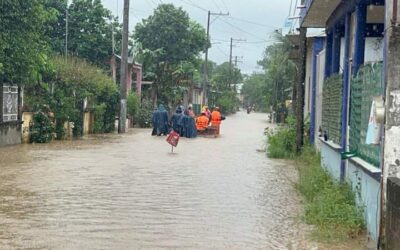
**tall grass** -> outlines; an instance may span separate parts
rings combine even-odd
[[[286,124],[280,127],[275,131],[266,130],[267,140],[267,154],[269,158],[294,159],[298,168],[299,178],[296,187],[305,199],[306,205],[304,217],[306,223],[317,226],[314,234],[317,238],[326,241],[331,241],[340,240],[357,236],[364,230],[364,222],[362,210],[357,206],[355,196],[348,184],[336,182],[321,165],[321,157],[312,147],[304,147],[301,154],[297,155],[295,149],[296,127],[296,120],[292,117],[288,117]]]
[[[286,124],[282,125],[275,131],[266,131],[267,139],[267,154],[269,158],[288,159],[293,159],[296,154],[296,147],[295,143],[296,137],[296,121],[294,117],[290,116],[286,119]]]
[[[296,158],[299,174],[299,180],[296,187],[304,197],[306,202],[305,217],[305,222],[316,226],[316,230],[314,231],[313,235],[322,240],[332,241],[355,237],[361,233],[365,227],[361,209],[356,205],[355,196],[348,184],[338,183],[332,179],[328,173],[321,167],[320,162],[321,162],[320,155],[313,149],[309,147],[303,149],[302,154]]]

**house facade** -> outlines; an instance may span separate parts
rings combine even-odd
[[[301,26],[308,29],[307,33],[317,28],[325,30],[325,36],[312,36],[307,38],[307,61],[305,85],[305,116],[310,116],[310,137],[311,141],[321,153],[323,167],[338,181],[345,181],[351,185],[356,195],[357,203],[364,213],[367,230],[371,240],[377,242],[380,234],[381,195],[384,143],[383,133],[384,123],[375,117],[374,107],[380,106],[385,98],[385,24],[386,6],[384,0],[349,0],[345,1],[335,0],[306,0],[301,11]]]

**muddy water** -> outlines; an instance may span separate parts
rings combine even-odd
[[[293,168],[282,162],[273,162],[256,150],[263,148],[263,129],[267,126],[265,114],[239,114],[228,118],[222,125],[220,138],[198,138],[194,140],[182,139],[173,155],[164,137],[150,137],[150,130],[135,130],[123,136],[114,135],[88,138],[84,140],[43,145],[28,145],[0,148],[0,249],[30,248],[37,249],[124,249],[147,248],[230,248],[297,249],[302,239],[298,223],[299,201],[291,183],[296,174]]]

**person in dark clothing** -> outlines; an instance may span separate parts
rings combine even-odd
[[[175,114],[173,114],[170,120],[170,124],[173,130],[178,133],[179,133],[181,137],[183,134],[182,121],[183,115],[182,111],[182,107],[178,106],[176,109],[176,110]]]
[[[162,104],[160,104],[158,109],[157,110],[153,112],[152,123],[153,121],[153,131],[152,135],[156,135],[159,136],[163,135],[167,135],[169,131],[168,120],[168,114],[166,110]]]
[[[186,110],[182,118],[182,125],[183,131],[182,136],[186,137],[187,138],[193,138],[197,137],[197,131],[195,122],[194,118],[190,116],[190,114],[188,110]]]

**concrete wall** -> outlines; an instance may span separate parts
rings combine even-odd
[[[12,145],[21,143],[21,122],[17,121],[13,121],[15,122],[0,123],[0,146]]]
[[[386,233],[387,237],[386,242],[386,249],[400,249],[400,198],[399,200],[400,194],[400,179],[396,178],[388,178],[388,193],[387,206],[388,214],[387,218],[388,224],[386,228]]]
[[[29,143],[30,141],[30,125],[33,119],[33,112],[24,112],[22,115],[22,122],[23,120],[22,129],[22,142],[25,143]]]
[[[372,62],[383,61],[383,40],[384,39],[380,38],[367,37],[365,42],[365,63]]]
[[[85,112],[84,114],[83,127],[83,135],[87,135],[93,132],[94,116],[93,114],[89,112]]]
[[[322,109],[323,93],[324,77],[325,57],[325,50],[324,50],[322,51],[321,51],[317,58],[317,70],[316,75],[317,79],[316,92],[316,126],[315,124],[316,132],[316,137],[314,138],[317,138],[319,133],[319,130],[322,126]],[[320,143],[315,143],[316,147],[319,151],[320,149]],[[319,142],[319,140],[317,139],[314,141]]]
[[[340,64],[339,73],[341,73],[342,75],[343,71],[345,62],[345,38],[343,38],[345,37],[341,38],[340,51]]]
[[[311,101],[312,81],[312,72],[313,74],[312,67],[312,62],[313,42],[313,38],[308,38],[307,41],[306,63],[306,74],[305,79],[304,94],[305,92],[304,101],[304,118],[306,118],[310,116],[311,110]]]
[[[356,201],[358,206],[363,209],[365,222],[369,236],[375,242],[377,242],[379,233],[380,201],[380,182],[379,178],[381,170],[358,158],[353,158],[355,159],[348,160],[347,164],[345,181],[351,185],[352,189],[356,195]],[[331,142],[325,142],[320,137],[319,144],[321,155],[321,164],[337,182],[340,180],[340,171],[341,163],[340,146]]]
[[[339,181],[340,179],[340,169],[341,163],[340,146],[334,143],[329,141],[327,142],[323,141],[323,138],[320,138],[321,165],[326,169],[335,180]]]
[[[385,141],[384,145],[385,149],[384,158],[384,181],[389,177],[395,177],[400,178],[400,56],[400,26],[392,26],[392,1],[387,1],[387,15],[386,19],[387,25],[386,41],[387,51],[385,51],[387,60],[385,69],[386,87],[387,85],[386,94],[386,122]],[[397,23],[400,23],[400,17],[398,14]],[[400,0],[399,3],[399,9],[400,7]]]
[[[400,188],[394,186],[393,183],[399,186],[400,180],[400,56],[400,17],[399,13],[400,7],[400,1],[397,1],[398,6],[397,13],[393,16],[393,9],[394,0],[388,0],[386,3],[386,14],[385,59],[386,57],[385,68],[386,98],[386,116],[384,148],[384,155],[383,174],[384,188],[383,193],[385,196],[385,228],[387,249],[398,249],[400,246],[399,241],[400,205],[398,204],[399,198]]]
[[[348,161],[347,169],[346,174],[346,180],[351,186],[356,195],[356,200],[358,205],[363,209],[364,213],[364,217],[366,225],[367,230],[370,237],[374,242],[378,242],[379,229],[380,207],[380,181],[371,176],[373,175],[375,176],[380,175],[380,170],[358,158],[353,159]]]

